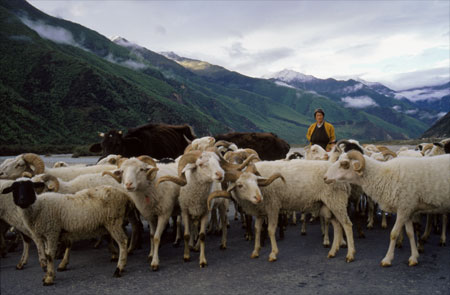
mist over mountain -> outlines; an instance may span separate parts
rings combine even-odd
[[[298,79],[285,72],[285,79],[262,79],[252,78],[203,61],[182,57],[170,52],[160,54],[117,36],[111,40],[94,31],[75,23],[47,15],[24,1],[0,0],[0,103],[3,113],[7,114],[1,124],[0,144],[89,144],[98,140],[97,132],[114,128],[123,130],[149,122],[162,122],[172,124],[191,124],[198,136],[234,131],[263,131],[272,132],[292,143],[306,143],[306,130],[313,121],[313,109],[321,107],[325,110],[327,120],[335,125],[337,138],[353,138],[361,140],[378,140],[415,138],[421,135],[435,120],[421,116],[426,113],[435,117],[439,111],[421,109],[405,98],[398,99],[355,80],[339,81],[332,79],[321,80],[304,74]]]

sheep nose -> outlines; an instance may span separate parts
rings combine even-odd
[[[260,203],[261,201],[261,197],[258,193],[255,197],[256,203]]]
[[[125,185],[127,189],[132,189],[133,187],[133,183],[131,182],[127,182]]]

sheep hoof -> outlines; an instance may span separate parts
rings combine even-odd
[[[330,248],[330,245],[328,244],[323,244],[323,247],[326,248]]]
[[[401,249],[402,248],[402,244],[396,244],[396,248]]]
[[[346,260],[347,263],[353,262],[354,261],[354,257],[347,257]]]
[[[358,238],[366,238],[366,237],[364,233],[362,233],[358,235]]]
[[[180,240],[177,240],[171,245],[176,248],[180,246]]]
[[[259,258],[259,254],[257,253],[252,253],[251,257],[252,259],[257,258]]]
[[[274,262],[278,259],[275,257],[269,256],[269,257],[268,261],[270,262]]]
[[[306,235],[306,232],[301,232],[301,235],[304,236]]]
[[[441,241],[440,240],[439,246],[444,247],[446,246],[446,243]]]
[[[418,262],[417,260],[409,259],[408,264],[410,267],[415,266],[419,263]]]
[[[190,262],[190,257],[184,257],[183,260],[184,258],[184,262]]]
[[[222,250],[226,250],[227,249],[226,245],[220,245],[220,249]]]
[[[153,271],[158,271],[159,269],[159,265],[153,265],[151,266],[152,270]]]
[[[118,268],[116,268],[115,273],[114,271],[113,277],[121,277],[122,275],[122,271]]]
[[[23,270],[24,266],[23,264],[18,264],[16,267],[17,270]]]
[[[44,280],[43,285],[44,286],[49,286],[54,285],[54,282],[45,282]]]
[[[68,269],[65,267],[58,267],[57,270],[59,272],[65,271]]]
[[[392,266],[391,262],[386,262],[382,261],[381,264],[382,267],[388,267]]]
[[[203,268],[207,266],[207,263],[205,262],[201,262],[200,264],[200,268]]]

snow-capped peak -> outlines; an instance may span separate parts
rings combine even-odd
[[[307,75],[291,70],[285,69],[281,71],[268,76],[268,78],[272,78],[286,82],[298,81],[302,82],[306,82],[318,79],[311,75]]]
[[[133,43],[122,37],[118,36],[115,36],[110,39],[110,40],[118,45],[125,47],[141,48],[141,46],[137,45],[138,44]]]

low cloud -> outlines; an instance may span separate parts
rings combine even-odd
[[[398,92],[395,97],[399,99],[404,97],[411,101],[415,102],[420,101],[426,100],[431,101],[438,100],[447,95],[450,95],[450,89],[444,89],[434,90],[430,88],[427,88],[423,89],[418,89]]]
[[[50,40],[57,43],[65,44],[75,46],[82,48],[82,46],[75,41],[71,32],[63,28],[54,26],[48,25],[41,21],[33,21],[27,18],[23,17],[22,16],[21,21],[27,26],[38,33],[40,37]]]
[[[351,93],[356,92],[364,87],[364,84],[360,83],[356,84],[352,86],[348,86],[342,89],[343,93]]]
[[[139,70],[147,67],[148,66],[144,64],[130,59],[126,60],[120,60],[116,59],[110,52],[105,58],[107,61],[120,65],[136,70]]]
[[[348,96],[340,99],[342,100],[340,101],[344,102],[345,107],[352,108],[364,108],[374,106],[378,106],[376,102],[368,96],[364,96],[352,97]]]

